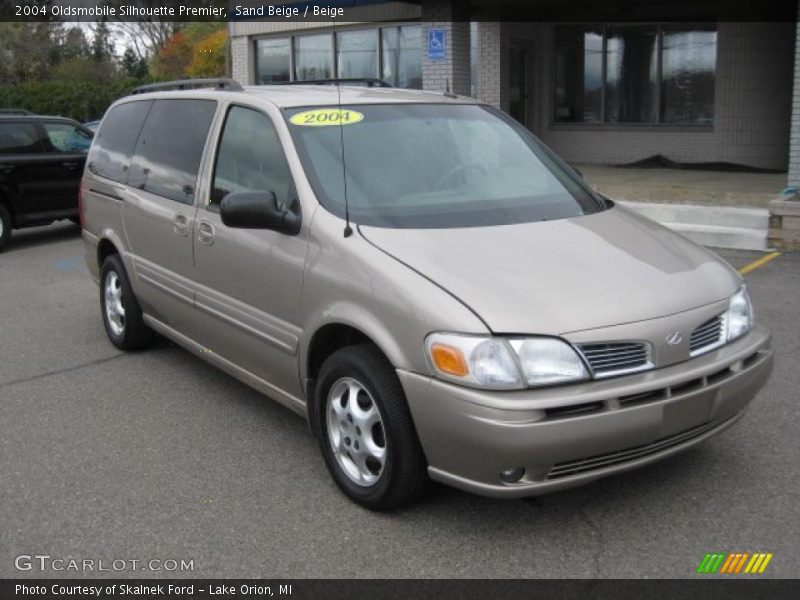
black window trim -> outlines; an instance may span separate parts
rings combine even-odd
[[[221,121],[216,141],[214,145],[214,151],[211,172],[207,192],[203,202],[198,204],[198,208],[203,208],[210,212],[219,213],[220,210],[218,205],[212,204],[217,167],[221,144],[225,131],[226,124],[231,111],[235,108],[240,108],[250,110],[260,114],[266,118],[272,125],[277,135],[280,146],[284,157],[291,182],[291,190],[292,194],[295,198],[294,204],[298,210],[295,213],[302,224],[302,207],[300,202],[294,175],[292,172],[291,165],[286,151],[286,147],[279,134],[279,129],[275,120],[262,109],[254,106],[236,102],[230,102],[224,110],[224,115]]]
[[[549,119],[548,129],[555,131],[595,130],[608,131],[649,131],[656,132],[668,130],[673,133],[683,129],[687,131],[704,131],[713,132],[716,125],[716,96],[715,100],[715,113],[712,123],[704,123],[668,122],[664,121],[661,112],[663,100],[663,35],[665,25],[678,25],[685,24],[680,22],[648,21],[637,22],[615,21],[583,21],[579,22],[561,22],[555,23],[552,30],[551,85]],[[642,122],[622,122],[608,121],[606,113],[607,47],[607,31],[609,27],[618,24],[643,25],[652,25],[656,28],[657,49],[656,79],[658,88],[655,96],[655,107],[656,121]],[[557,95],[557,71],[556,28],[565,25],[590,26],[600,25],[602,32],[602,73],[601,96],[601,120],[595,122],[573,121],[560,121],[556,119]],[[684,23],[695,27],[712,26],[719,35],[719,23],[715,21],[699,21]],[[717,40],[716,54],[717,60],[719,56],[719,43]],[[715,79],[717,74],[717,69],[715,65]]]

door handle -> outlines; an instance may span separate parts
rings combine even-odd
[[[14,170],[15,166],[11,164],[0,164],[0,171],[6,173],[10,172]]]
[[[72,170],[76,169],[80,167],[80,163],[78,162],[69,161],[61,163],[61,166],[66,168]]]
[[[198,241],[209,246],[213,244],[215,239],[215,230],[213,226],[210,222],[205,221],[201,221],[198,226],[198,230],[197,237]]]
[[[178,235],[185,237],[188,235],[188,219],[185,215],[181,214],[177,214],[173,221],[173,231]]]

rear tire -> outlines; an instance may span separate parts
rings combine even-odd
[[[332,354],[322,365],[314,391],[314,428],[327,466],[338,487],[352,500],[371,510],[390,510],[413,502],[424,492],[428,479],[425,458],[415,430],[402,388],[393,367],[380,351],[370,343],[344,347]]]
[[[154,336],[152,330],[147,327],[143,321],[141,309],[132,289],[126,271],[118,254],[112,254],[105,259],[101,267],[100,280],[100,289],[101,311],[104,325],[110,341],[119,349],[127,351],[139,350],[148,347],[153,341]]]
[[[11,235],[12,226],[12,222],[10,214],[5,206],[0,201],[0,252],[7,243]]]

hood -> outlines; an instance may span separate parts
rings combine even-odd
[[[496,333],[541,334],[557,335],[663,317],[727,299],[742,285],[738,274],[715,255],[664,227],[623,208],[615,207],[599,213],[569,219],[491,227],[440,229],[394,229],[360,226],[360,231],[368,241],[433,281],[466,304]]]

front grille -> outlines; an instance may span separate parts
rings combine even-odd
[[[584,344],[579,346],[580,350],[593,372],[596,378],[607,377],[644,370],[652,367],[648,344],[641,342],[620,342],[616,343],[602,343]]]
[[[736,415],[732,415],[724,420],[707,423],[674,435],[660,439],[654,442],[610,453],[559,463],[553,466],[547,475],[547,479],[558,479],[600,469],[622,463],[628,462],[660,452],[689,441],[704,434]]]
[[[690,355],[693,356],[708,351],[721,345],[723,341],[723,329],[724,322],[721,314],[700,325],[692,332],[690,340]]]

